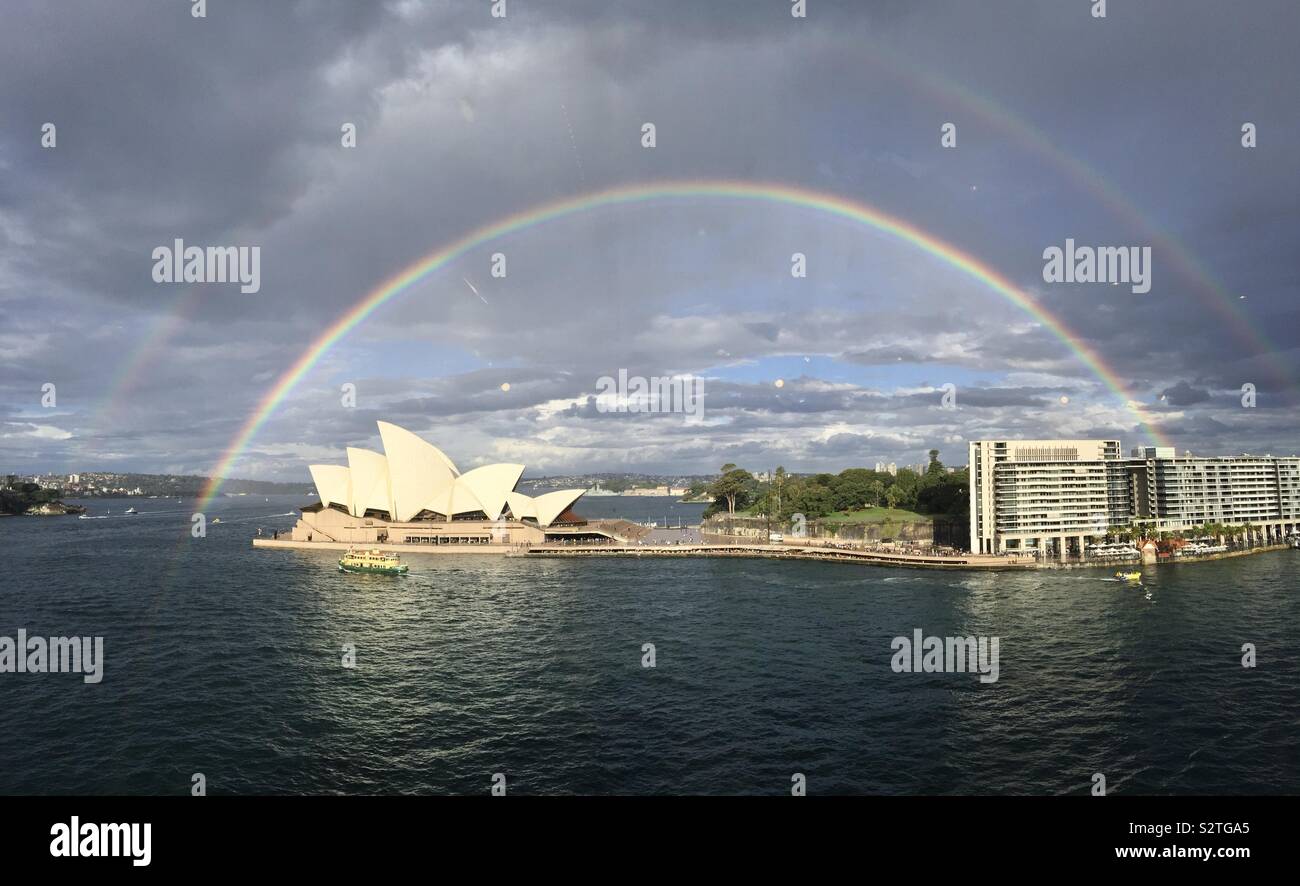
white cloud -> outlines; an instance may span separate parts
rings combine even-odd
[[[5,422],[4,427],[18,430],[7,430],[0,434],[0,438],[10,439],[15,438],[23,438],[60,441],[72,438],[73,434],[56,426],[31,423]]]

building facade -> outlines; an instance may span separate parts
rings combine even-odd
[[[1210,457],[1178,456],[1172,447],[1135,447],[1129,462],[1130,485],[1135,523],[1156,532],[1185,530],[1208,524],[1259,526],[1267,539],[1281,539],[1296,531],[1300,518],[1300,458],[1247,455]]]
[[[1011,551],[1031,552],[1059,557],[1081,553],[1086,545],[1104,538],[1109,527],[1127,525],[1131,515],[1126,469],[1119,440],[993,440],[969,442],[970,526],[972,551],[997,555]]]
[[[1089,544],[1104,542],[1107,529],[1138,525],[1154,533],[1190,530],[1208,524],[1258,526],[1266,540],[1280,541],[1300,529],[1300,458],[1246,455],[1219,457],[1178,456],[1172,447],[1140,447],[1125,459],[1118,440],[988,440],[969,443],[970,525],[972,551],[983,553],[1021,551],[1060,558],[1081,555]]]

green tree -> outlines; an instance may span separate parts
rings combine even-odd
[[[794,504],[796,511],[804,514],[807,519],[814,519],[823,517],[835,510],[835,501],[832,491],[826,486],[813,480],[802,485]]]
[[[952,474],[945,473],[936,477],[927,476],[925,484],[917,493],[916,508],[921,513],[958,516],[969,515],[969,491],[965,471]]]
[[[872,487],[874,472],[860,468],[851,468],[843,471],[833,479],[832,490],[836,510],[853,510],[863,507],[872,500]]]
[[[939,460],[940,451],[932,448],[929,452],[929,463],[927,467],[925,476],[927,480],[934,480],[941,479],[947,475],[945,467]]]
[[[737,509],[746,507],[754,498],[753,494],[757,484],[749,472],[731,465],[726,465],[727,470],[709,487],[709,493],[716,500],[706,511],[706,516],[721,510],[724,502],[728,515],[734,515]]]
[[[920,477],[913,471],[909,469],[903,469],[898,471],[893,483],[889,488],[897,491],[897,502],[903,506],[910,506],[915,504],[920,486]]]
[[[24,513],[28,508],[57,500],[59,494],[57,490],[47,489],[41,489],[37,484],[28,482],[18,482],[16,478],[0,491],[0,513],[6,513],[15,515]]]

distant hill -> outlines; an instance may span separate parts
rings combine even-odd
[[[74,484],[64,479],[53,482],[47,477],[11,477],[8,487],[40,480],[40,486],[53,493],[55,497],[70,498],[135,496],[184,497],[191,498],[200,495],[210,482],[205,476],[107,472],[92,471],[77,473],[78,482]],[[252,495],[305,494],[314,490],[314,485],[308,477],[293,483],[236,479],[223,481],[221,492],[235,494],[244,493]]]

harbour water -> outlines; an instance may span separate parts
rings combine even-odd
[[[407,578],[341,575],[326,551],[253,551],[253,532],[289,528],[297,498],[247,497],[215,501],[206,539],[189,537],[190,501],[131,501],[142,513],[122,517],[123,501],[89,501],[92,515],[113,509],[110,519],[7,518],[0,521],[5,563],[0,595],[0,635],[103,636],[103,682],[87,685],[78,675],[0,673],[0,794],[184,794],[201,771],[211,793],[487,793],[494,773],[505,773],[510,793],[789,793],[791,774],[805,773],[810,793],[1087,794],[1093,773],[1105,773],[1109,793],[1300,793],[1300,607],[1299,552],[1282,551],[1228,561],[1146,568],[1142,588],[1105,580],[1108,570],[1004,574],[929,573],[826,563],[750,560],[529,560],[524,558],[412,557]],[[934,636],[998,636],[999,680],[984,685],[971,673],[894,673],[890,640],[919,630]],[[662,520],[665,501],[606,498],[583,504],[586,514]],[[1257,668],[1241,667],[1246,642],[1257,648]],[[644,643],[655,645],[655,668],[642,667]],[[355,647],[355,668],[342,666],[344,645]]]
[[[620,518],[639,523],[651,523],[661,527],[672,527],[698,525],[706,507],[705,503],[682,503],[678,497],[656,496],[608,496],[580,500],[577,510],[585,517],[591,519]],[[538,490],[539,494],[547,490]]]

